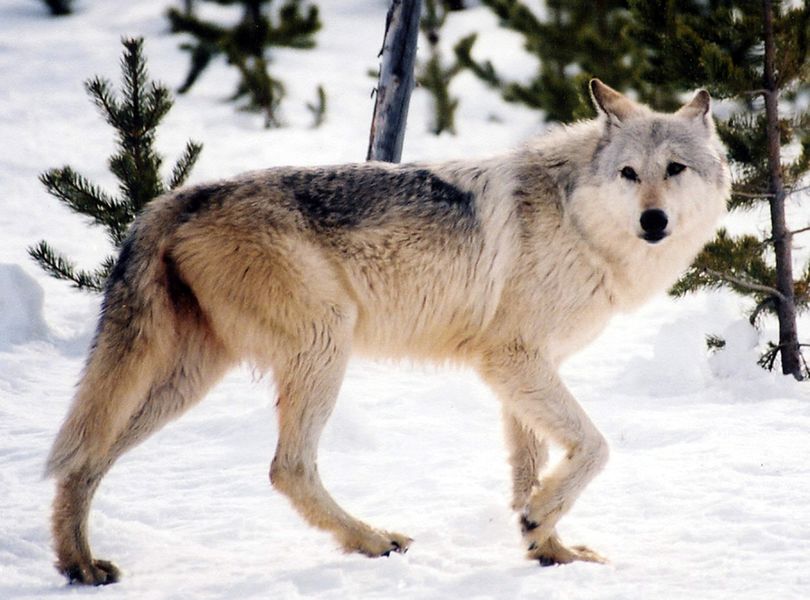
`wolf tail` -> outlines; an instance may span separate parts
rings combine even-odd
[[[136,225],[122,247],[116,264],[108,277],[100,320],[90,354],[67,417],[58,434],[46,463],[45,475],[63,477],[97,461],[103,461],[135,412],[144,401],[157,376],[171,363],[172,348],[176,343],[177,334],[171,308],[171,283],[162,236],[143,234]]]

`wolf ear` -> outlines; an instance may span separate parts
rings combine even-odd
[[[639,111],[639,106],[634,102],[619,92],[608,86],[598,79],[594,78],[590,82],[589,86],[592,100],[596,109],[606,115],[610,123],[614,125],[619,125],[630,117],[635,113]]]
[[[705,125],[710,125],[711,117],[710,112],[711,102],[711,98],[709,94],[706,90],[702,89],[697,91],[693,99],[678,110],[675,114],[690,119],[698,119]]]

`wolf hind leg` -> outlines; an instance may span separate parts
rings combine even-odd
[[[349,356],[350,323],[343,323],[340,318],[331,324],[323,324],[322,328],[313,332],[314,339],[304,343],[307,349],[292,355],[276,368],[276,380],[279,392],[278,405],[279,430],[277,447],[270,469],[271,484],[286,496],[295,508],[310,525],[332,533],[345,552],[356,552],[373,557],[387,555],[393,552],[405,552],[412,540],[406,536],[375,529],[350,515],[336,503],[323,486],[317,467],[317,449],[319,437],[334,407]]]
[[[117,582],[120,578],[120,571],[114,564],[108,561],[93,558],[87,537],[87,524],[90,504],[101,480],[107,470],[103,465],[89,465],[60,478],[57,483],[57,490],[53,505],[52,530],[57,558],[55,566],[70,582],[91,585],[103,585]]]
[[[105,446],[95,439],[104,423],[85,425],[77,435],[80,441],[77,455],[81,457],[79,461],[73,460],[66,469],[56,470],[57,490],[53,505],[52,530],[57,558],[56,567],[72,583],[99,585],[117,582],[121,576],[118,568],[111,562],[93,558],[88,539],[88,516],[92,499],[102,479],[117,458],[197,402],[208,388],[219,379],[229,364],[224,351],[216,341],[205,335],[189,335],[178,350],[174,365],[165,370],[142,374],[151,378],[151,383],[140,402],[112,443]],[[104,402],[111,404],[116,402],[116,396],[128,391],[112,388]],[[92,357],[87,371],[94,368]],[[84,451],[86,445],[91,451]]]

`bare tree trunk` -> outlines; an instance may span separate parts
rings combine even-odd
[[[797,332],[793,274],[792,273],[792,235],[786,224],[785,211],[785,192],[781,171],[779,115],[778,108],[778,86],[775,79],[775,48],[773,30],[773,9],[771,0],[763,0],[764,22],[764,69],[763,76],[767,129],[768,158],[771,191],[770,208],[777,277],[777,288],[782,295],[777,302],[777,313],[779,325],[779,345],[783,374],[791,374],[797,379],[802,379],[800,349]]]
[[[387,17],[383,48],[381,52],[382,61],[371,128],[367,159],[391,162],[400,162],[410,97],[414,84],[414,68],[422,0],[392,0]]]

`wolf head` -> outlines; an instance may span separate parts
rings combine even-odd
[[[730,187],[730,177],[724,149],[716,134],[710,111],[710,95],[704,90],[698,91],[691,101],[672,114],[657,113],[635,102],[595,78],[590,86],[593,101],[600,115],[601,135],[587,173],[582,174],[577,191],[572,199],[573,216],[585,236],[607,253],[625,255],[629,252],[648,252],[676,244],[690,248],[692,257],[711,236],[719,218],[723,215]]]

